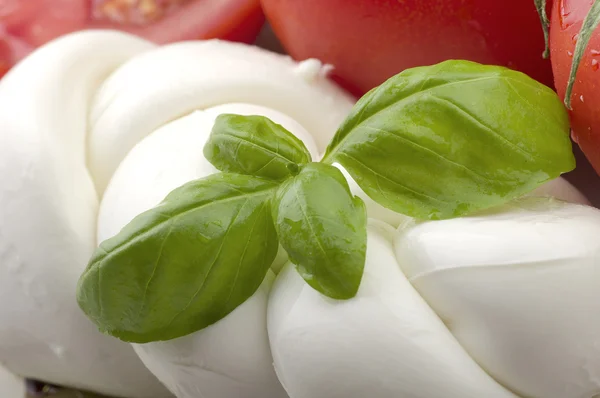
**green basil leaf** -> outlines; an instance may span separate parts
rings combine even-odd
[[[580,64],[584,53],[588,46],[592,34],[600,23],[600,0],[595,0],[583,23],[579,33],[574,53],[568,82],[565,95],[565,105],[571,110],[571,100],[573,87]]]
[[[337,132],[326,152],[323,162],[342,164],[368,196],[383,206],[399,213],[422,219],[439,219],[459,216],[473,211],[498,205],[529,192],[545,182],[573,169],[575,164],[569,137],[569,119],[563,104],[554,92],[523,74],[506,68],[482,65],[465,61],[447,61],[437,65],[407,70],[367,93],[358,103]]]
[[[298,165],[311,162],[311,156],[303,142],[280,125],[263,116],[248,116],[224,114],[217,117],[209,139],[204,148],[204,154],[207,160],[221,171],[251,175],[277,180],[285,179],[298,172]]]
[[[332,166],[320,163],[312,163],[305,166],[296,177],[285,182],[278,190],[273,201],[273,218],[275,222],[280,243],[288,253],[291,262],[295,264],[300,274],[310,286],[328,297],[336,299],[348,299],[354,297],[360,285],[364,267],[366,252],[366,209],[362,200],[352,195],[346,180],[338,169]]]
[[[539,15],[543,31],[545,43],[545,49],[543,53],[543,58],[549,58],[549,25],[550,25],[546,10],[547,6],[547,0],[534,0],[537,11]]]
[[[277,185],[271,181],[250,176],[219,173],[203,179],[191,182],[171,192],[161,204],[135,218],[114,237],[103,242],[96,251],[78,284],[77,299],[80,306],[101,331],[129,342],[143,343],[180,337],[202,329],[220,320],[253,295],[262,282],[277,252],[278,243],[271,216],[270,199]]]

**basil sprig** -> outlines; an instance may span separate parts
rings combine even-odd
[[[170,193],[159,205],[139,215],[114,237],[103,242],[94,254],[78,283],[77,300],[84,313],[104,332],[128,342],[143,343],[177,338],[205,328],[226,316],[255,293],[275,259],[280,239],[307,281],[319,291],[333,298],[349,298],[355,295],[362,277],[366,248],[366,215],[362,201],[351,195],[347,182],[338,170],[328,165],[312,163],[310,155],[303,143],[284,128],[261,116],[219,115],[204,150],[206,158],[221,172],[186,184]],[[324,221],[324,217],[339,217],[334,231]],[[301,192],[306,196],[306,202],[292,202],[289,197]],[[321,247],[320,257],[310,256],[312,243]],[[302,218],[292,221],[298,208],[302,206]],[[297,234],[311,228],[313,235]],[[271,214],[278,216],[277,229]],[[306,248],[304,256],[297,253]]]
[[[100,244],[78,284],[77,299],[82,309],[102,331],[124,340],[139,343],[177,338],[209,326],[226,316],[256,292],[273,262],[280,244],[307,283],[322,294],[334,299],[351,299],[359,289],[365,263],[367,214],[364,203],[352,194],[344,177],[331,163],[340,162],[370,198],[389,209],[422,219],[449,218],[500,204],[526,193],[574,167],[566,111],[554,92],[520,73],[503,68],[453,60],[434,66],[406,70],[365,95],[340,127],[320,163],[313,163],[305,146],[286,129],[261,116],[219,115],[203,154],[221,173],[188,183],[170,193],[162,203],[136,217],[118,235]]]

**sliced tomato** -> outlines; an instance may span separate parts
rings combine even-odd
[[[160,44],[184,40],[215,38],[237,41],[253,42],[265,21],[258,0],[0,0],[0,74],[5,70],[35,48],[61,35],[82,29],[116,29],[135,34]]]

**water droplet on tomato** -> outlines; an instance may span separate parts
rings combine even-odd
[[[579,98],[582,103],[584,102],[584,96],[582,95],[581,94]]]
[[[572,39],[572,43],[575,44],[576,44],[579,36],[579,34],[574,34],[571,39]]]
[[[571,11],[566,4],[568,2],[565,0],[561,0],[559,6],[560,11],[559,14],[559,19],[560,25],[563,30],[568,28],[569,27],[575,23],[574,18],[569,18]]]
[[[571,51],[567,51],[567,55],[570,57],[573,57],[573,52]]]
[[[594,59],[591,62],[592,69],[593,71],[597,71],[598,70],[600,66],[598,60]]]
[[[591,51],[590,49],[590,53],[592,56],[596,56],[600,55],[600,51],[598,50],[592,49]]]

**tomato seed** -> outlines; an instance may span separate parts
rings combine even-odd
[[[160,19],[170,12],[189,0],[102,0],[95,3],[94,10],[94,18],[101,20],[106,20],[122,24],[145,25],[156,21]]]

